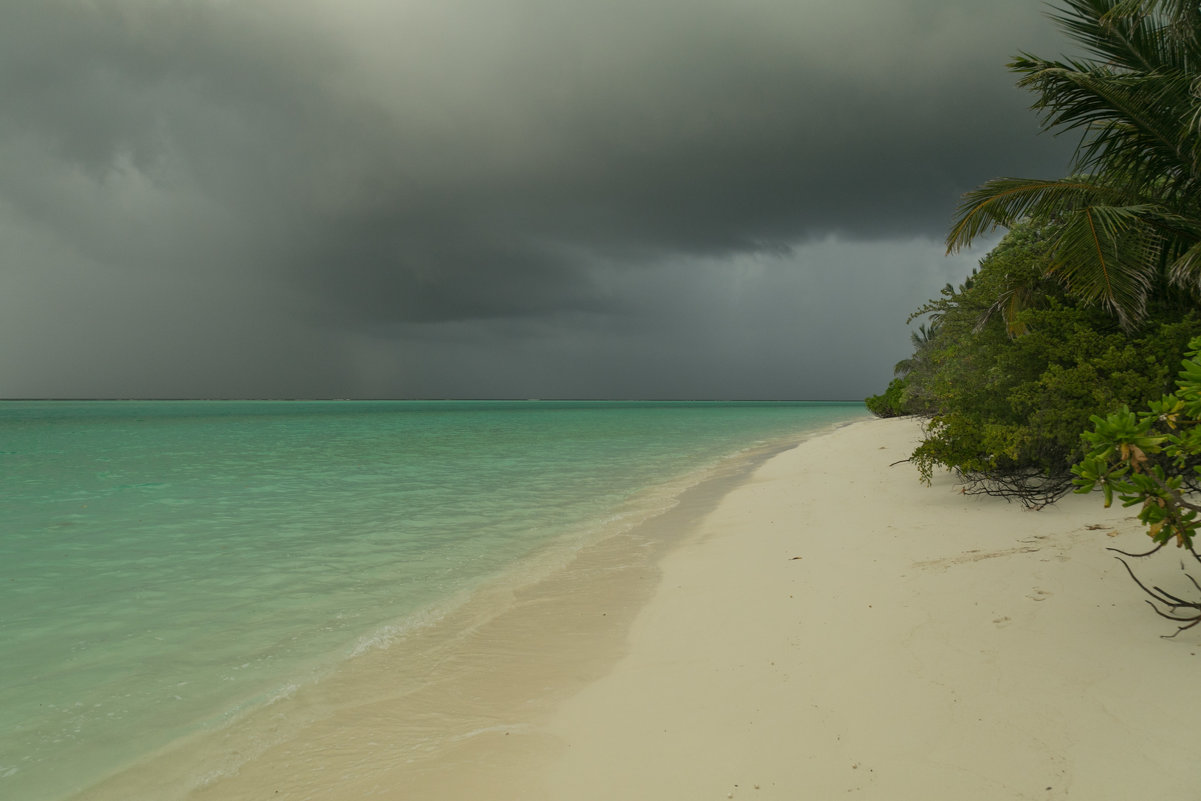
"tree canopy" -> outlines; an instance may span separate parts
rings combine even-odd
[[[1051,18],[1086,53],[1084,58],[1054,60],[1023,53],[1010,63],[1010,69],[1020,75],[1019,85],[1035,92],[1043,129],[1057,133],[1075,132],[1081,135],[1068,178],[997,178],[964,196],[947,239],[948,250],[960,249],[994,226],[1011,227],[1025,218],[1051,223],[1047,271],[1065,284],[1080,302],[1107,307],[1125,328],[1132,329],[1146,316],[1149,298],[1168,285],[1196,290],[1201,281],[1201,92],[1196,91],[1201,73],[1201,4],[1194,0],[1064,0],[1064,10]]]
[[[1194,541],[1201,524],[1201,378],[1201,0],[1065,0],[1053,19],[1085,55],[1053,61],[1023,53],[1008,66],[1021,76],[1018,84],[1035,92],[1044,130],[1081,135],[1068,178],[997,178],[964,196],[946,241],[950,251],[999,226],[1010,230],[962,286],[949,287],[913,315],[930,318],[885,394],[867,400],[877,414],[919,414],[927,417],[924,440],[911,456],[927,482],[936,466],[952,469],[966,480],[965,491],[1015,496],[1035,507],[1052,501],[1074,484],[1080,492],[1102,488],[1108,505],[1116,494],[1126,506],[1137,506],[1155,546],[1145,557],[1174,542],[1201,563]],[[1123,560],[1160,615],[1181,623],[1179,631],[1201,625],[1201,580],[1187,576],[1196,594],[1188,598],[1143,583]],[[1189,350],[1173,394],[1172,379],[1186,342]]]
[[[1017,224],[960,287],[948,287],[914,314],[929,317],[923,335],[915,337],[915,355],[898,365],[903,372],[883,395],[867,401],[877,414],[917,414],[927,417],[924,440],[911,457],[927,482],[936,468],[953,469],[965,482],[965,490],[1017,497],[1034,506],[1050,502],[1071,488],[1071,466],[1085,454],[1080,435],[1093,415],[1157,398],[1170,388],[1179,355],[1191,337],[1201,333],[1201,318],[1179,294],[1165,293],[1152,300],[1138,332],[1124,332],[1113,315],[1081,303],[1059,283],[1045,275],[1053,241],[1049,226]]]

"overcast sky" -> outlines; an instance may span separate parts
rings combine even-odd
[[[1005,63],[1021,49],[1053,57],[1065,46],[1040,0],[43,0],[2,0],[0,30],[0,397],[569,397],[858,399],[882,389],[909,348],[906,316],[945,283],[962,281],[982,252],[944,257],[943,238],[959,195],[991,176],[1063,174],[1071,143],[1043,135]]]

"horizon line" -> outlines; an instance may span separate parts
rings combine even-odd
[[[863,403],[862,399],[753,398],[711,398],[677,397],[664,398],[632,397],[617,398],[611,397],[449,397],[369,397],[357,398],[335,397],[117,397],[72,397],[31,396],[27,397],[0,397],[0,402],[246,402],[484,402],[715,402],[742,403]]]

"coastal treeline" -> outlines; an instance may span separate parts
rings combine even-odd
[[[1043,506],[1070,490],[1104,489],[1108,504],[1115,494],[1128,506],[1142,504],[1140,515],[1159,549],[1170,540],[1192,552],[1201,507],[1188,500],[1201,471],[1201,242],[1201,0],[1063,0],[1050,17],[1082,55],[1053,61],[1023,52],[1008,65],[1031,93],[1044,131],[1080,137],[1065,178],[995,178],[963,196],[946,242],[952,252],[999,227],[1008,232],[961,286],[948,286],[909,318],[923,320],[913,335],[913,355],[896,366],[896,377],[882,394],[866,399],[869,409],[880,416],[919,415],[926,418],[924,440],[911,456],[926,481],[939,467],[958,472],[967,490],[1019,498],[1029,506]],[[1201,604],[1145,588],[1162,607],[1156,610],[1187,627],[1201,622]]]
[[[958,471],[969,493],[1002,494],[1041,506],[1072,489],[1072,467],[1086,452],[1081,436],[1094,414],[1105,414],[1124,405],[1138,407],[1172,388],[1182,354],[1191,338],[1201,333],[1201,316],[1188,292],[1169,288],[1150,300],[1137,327],[1125,331],[1115,316],[1099,306],[1083,302],[1047,271],[1052,240],[1044,226],[1017,224],[962,285],[945,289],[916,312],[927,320],[915,332],[913,355],[897,365],[898,375],[883,395],[867,399],[870,410],[881,415],[914,414],[926,417],[924,440],[910,457],[926,481],[939,467]]]
[[[914,333],[914,354],[897,365],[897,376],[883,394],[867,399],[870,410],[881,415],[915,414],[927,417],[926,436],[913,458],[925,477],[938,467],[958,471],[972,491],[1008,493],[1042,504],[1071,489],[1071,467],[1086,454],[1081,432],[1090,427],[1090,417],[1127,406],[1138,408],[1171,390],[1186,345],[1201,329],[1201,122],[1201,2],[1195,0],[1066,0],[1051,18],[1084,55],[1055,61],[1024,53],[1009,63],[1021,86],[1032,91],[1044,131],[1081,136],[1066,178],[997,178],[964,195],[946,242],[953,252],[999,226],[1009,232],[960,286],[949,286],[911,316],[925,319]]]

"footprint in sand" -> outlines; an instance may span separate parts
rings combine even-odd
[[[992,621],[998,628],[1002,628],[1006,626],[1011,622],[1011,618],[1007,616],[1003,616],[998,618],[997,618]]]
[[[1041,589],[1035,588],[1032,593],[1026,596],[1030,599],[1036,601],[1043,601],[1053,593]]]

